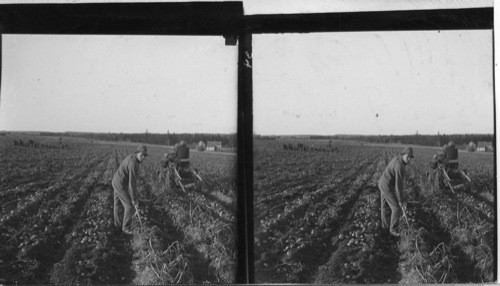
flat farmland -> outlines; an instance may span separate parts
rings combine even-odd
[[[127,143],[93,142],[89,140],[64,138],[62,144],[57,143],[59,138],[9,135],[0,137],[0,268],[0,283],[112,284],[231,283],[235,280],[236,258],[236,203],[235,170],[236,156],[229,154],[219,154],[204,152],[191,152],[191,165],[198,169],[203,181],[201,190],[184,193],[178,188],[171,188],[157,176],[163,156],[170,149],[162,146],[148,146],[149,155],[142,164],[138,184],[139,207],[142,221],[140,226],[137,216],[133,218],[134,234],[130,237],[113,233],[113,192],[111,181],[114,173],[125,156],[134,152],[139,144]],[[18,144],[31,140],[38,144]]]
[[[491,282],[496,280],[496,216],[494,158],[493,153],[473,153],[459,152],[460,168],[466,169],[471,181],[466,183],[464,187],[452,192],[433,175],[428,176],[430,159],[439,149],[430,147],[414,147],[416,159],[406,167],[405,196],[408,205],[407,222],[401,218],[401,238],[392,238],[380,232],[380,194],[377,186],[378,180],[390,160],[404,148],[396,145],[373,145],[354,142],[334,141],[329,145],[328,141],[310,140],[254,140],[254,247],[256,283],[442,283]]]

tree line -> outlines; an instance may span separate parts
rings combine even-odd
[[[189,144],[198,143],[200,140],[207,144],[207,141],[220,141],[224,147],[237,147],[237,134],[231,134],[190,133],[169,133],[165,134],[153,133],[101,133],[79,132],[65,132],[61,133],[53,132],[41,132],[40,135],[47,136],[68,136],[84,138],[93,140],[112,141],[125,141],[149,144],[164,145],[173,145],[183,140]],[[452,141],[459,146],[464,146],[472,142],[476,143],[484,141],[492,143],[492,146],[496,146],[496,142],[494,134],[448,134],[426,135],[415,134],[413,135],[317,135],[311,135],[306,137],[309,139],[315,139],[330,140],[334,139],[341,140],[346,140],[361,141],[373,143],[397,143],[410,145],[433,146],[442,146]],[[265,139],[276,139],[282,136],[267,136],[255,135],[256,138]]]
[[[79,132],[67,132],[61,133],[43,132],[39,135],[46,136],[66,136],[82,138],[93,140],[108,141],[124,141],[160,145],[174,145],[182,140],[189,144],[197,143],[201,141],[205,143],[208,141],[220,141],[224,147],[236,147],[237,138],[236,134],[221,134],[199,133],[169,133],[165,134],[153,133],[101,133]]]
[[[361,141],[373,143],[398,143],[410,145],[411,144],[425,146],[442,146],[452,141],[458,146],[464,146],[472,142],[476,143],[483,141],[491,142],[494,147],[496,144],[494,134],[454,134],[448,135],[444,134],[432,135],[422,135],[416,134],[414,135],[372,135],[374,136],[366,135],[346,135],[326,136],[329,138],[321,138],[324,139],[337,139]],[[319,139],[323,136],[311,136],[311,139]]]

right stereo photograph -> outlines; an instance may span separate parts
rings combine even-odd
[[[491,30],[455,30],[261,34],[253,36],[254,189],[254,234],[255,280],[259,283],[305,283],[309,284],[380,283],[476,283],[491,282],[496,279],[496,198],[493,55],[493,34]]]

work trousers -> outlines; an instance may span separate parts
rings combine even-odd
[[[135,211],[135,209],[131,202],[130,195],[121,191],[119,191],[114,187],[114,223],[115,227],[120,228],[125,231],[131,231],[132,217]],[[123,220],[120,214],[123,210]]]
[[[397,228],[399,225],[400,218],[402,214],[402,210],[397,201],[395,194],[386,192],[381,190],[381,225],[383,229],[388,229],[392,233],[398,233]],[[391,214],[390,229],[387,222],[386,211],[388,204],[391,210]]]

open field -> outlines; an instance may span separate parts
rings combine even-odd
[[[139,144],[101,144],[88,140],[63,138],[65,148],[55,148],[58,138],[18,136],[0,136],[0,231],[0,283],[48,283],[71,284],[81,283],[114,284],[123,283],[142,284],[197,283],[231,283],[235,280],[236,258],[236,231],[235,171],[236,155],[195,152],[191,153],[191,162],[204,180],[201,190],[184,193],[178,188],[170,189],[157,175],[162,157],[169,149],[159,146],[149,146],[149,155],[142,164],[138,183],[139,205],[143,227],[134,215],[134,232],[132,237],[113,233],[113,192],[111,181],[114,173],[125,156],[134,152]],[[37,146],[15,146],[14,140],[31,140],[45,143]]]
[[[402,235],[399,239],[391,238],[379,231],[380,217],[380,197],[377,182],[389,161],[404,148],[397,146],[370,145],[352,142],[334,141],[332,148],[326,148],[327,141],[300,141],[304,145],[315,145],[316,151],[284,148],[283,144],[291,143],[296,147],[299,141],[254,140],[254,200],[255,262],[256,282],[305,283],[438,283],[491,282],[496,280],[496,215],[494,157],[492,153],[459,153],[460,167],[466,169],[472,181],[453,193],[432,177],[427,177],[428,165],[432,157],[436,152],[436,148],[414,147],[416,157],[407,168],[407,179],[405,183],[405,196],[408,203],[408,222],[401,220]]]

